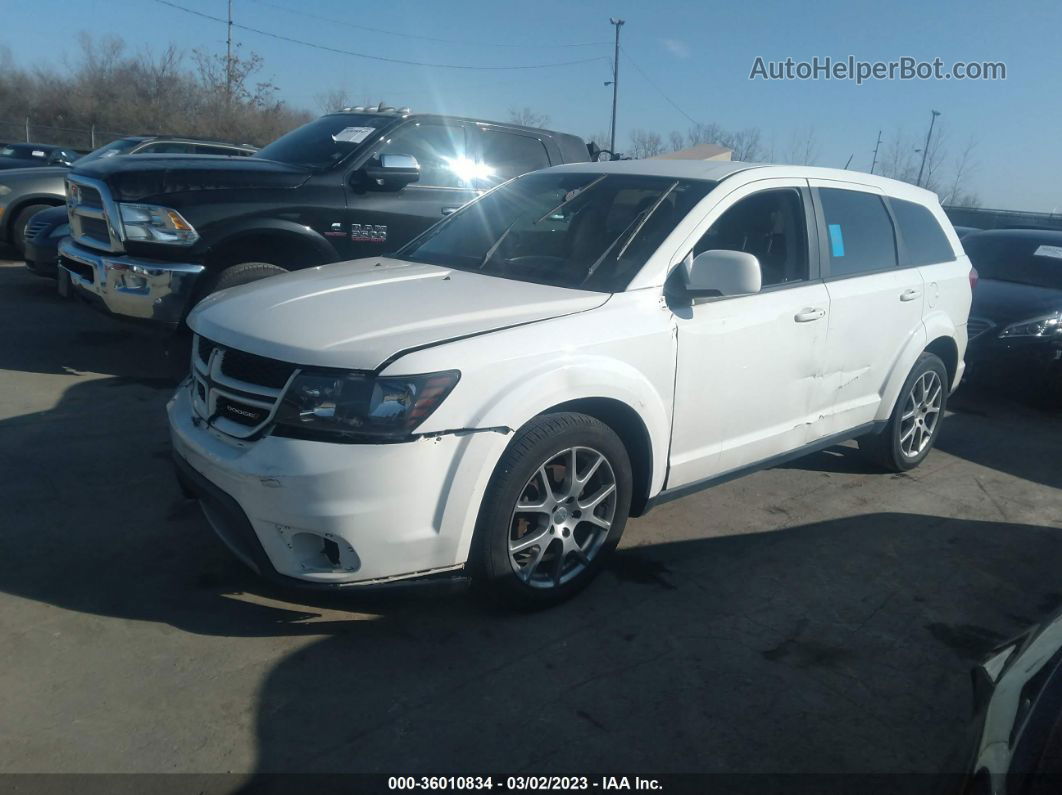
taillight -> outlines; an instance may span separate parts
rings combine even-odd
[[[971,290],[975,289],[978,283],[979,279],[979,275],[975,267],[971,266],[969,274],[969,279]]]

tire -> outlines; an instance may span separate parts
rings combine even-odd
[[[480,592],[517,608],[532,609],[553,606],[575,595],[595,577],[620,540],[629,511],[632,489],[631,465],[626,448],[614,431],[597,419],[583,414],[567,412],[540,415],[519,430],[502,456],[490,480],[478,518],[469,565],[474,584]],[[568,474],[573,450],[581,483],[573,484]],[[518,501],[528,506],[528,510],[517,510]],[[590,514],[598,521],[587,521]]]
[[[40,204],[26,206],[19,213],[12,228],[12,234],[11,239],[14,247],[20,254],[24,252],[25,245],[24,236],[25,229],[32,217],[39,212],[45,210],[50,209],[52,205]]]
[[[261,262],[247,262],[229,266],[220,271],[203,296],[224,289],[249,283],[273,276],[288,273],[285,269],[269,263]]]
[[[949,389],[947,370],[942,360],[934,354],[924,352],[915,363],[899,394],[890,419],[882,432],[860,438],[858,442],[860,451],[870,460],[891,471],[902,472],[915,468],[928,456],[938,437],[946,408]]]

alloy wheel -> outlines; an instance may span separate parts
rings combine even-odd
[[[925,450],[932,438],[940,417],[943,392],[941,381],[936,371],[929,370],[916,379],[907,397],[900,420],[899,446],[903,455],[908,458],[915,458]]]
[[[508,538],[508,547],[510,562],[519,579],[530,586],[538,588],[556,588],[570,581],[586,570],[605,542],[615,517],[617,494],[616,476],[607,458],[600,452],[588,447],[578,446],[563,450],[541,464],[524,485],[511,516]]]

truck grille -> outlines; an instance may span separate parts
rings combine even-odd
[[[124,248],[121,241],[111,229],[118,223],[118,210],[105,183],[77,175],[67,175],[67,206],[70,225],[71,237],[79,243],[93,249],[114,253],[123,252]]]
[[[246,438],[256,434],[272,419],[285,387],[298,370],[297,365],[229,348],[197,335],[193,344],[192,365],[193,389],[192,395],[195,412],[212,426],[229,435]]]
[[[50,225],[48,219],[40,220],[40,212],[30,219],[29,223],[25,227],[23,240],[32,241],[45,229]]]

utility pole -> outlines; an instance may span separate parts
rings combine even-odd
[[[936,117],[942,114],[939,111],[931,110],[931,123],[927,134],[926,143],[922,153],[922,159],[916,185],[921,187],[923,174],[931,140],[931,138]]]
[[[613,78],[612,82],[613,92],[610,140],[610,151],[613,155],[615,151],[616,117],[618,93],[618,70],[620,27],[625,24],[625,21],[611,16],[610,23],[615,26],[615,42],[613,72]]]
[[[874,175],[878,153],[881,141],[881,130],[879,129],[877,140],[874,151],[872,166],[871,165],[870,173]]]
[[[226,100],[228,105],[231,105],[233,69],[232,66],[232,0],[228,0],[227,5],[228,10],[227,31],[226,77]]]

